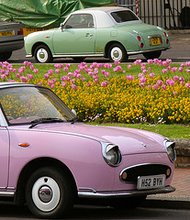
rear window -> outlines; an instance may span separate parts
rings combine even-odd
[[[120,11],[112,12],[111,15],[117,23],[127,22],[128,21],[132,21],[139,20],[139,18],[132,12],[128,10],[124,10]]]

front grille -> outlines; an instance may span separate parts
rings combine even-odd
[[[165,174],[168,179],[171,173],[171,168],[165,165],[155,164],[143,164],[145,165],[141,165],[132,167],[126,169],[121,172],[120,176],[123,181],[130,182],[137,182],[137,180],[138,176],[147,176],[154,175]],[[124,177],[126,178],[123,178]]]

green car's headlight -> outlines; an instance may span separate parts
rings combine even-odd
[[[104,159],[107,163],[108,165],[113,166],[118,166],[120,164],[121,160],[121,154],[118,146],[108,143],[102,143],[102,152]]]
[[[176,160],[176,154],[175,147],[175,143],[166,139],[164,142],[164,147],[165,145],[166,149],[169,159],[173,162]]]

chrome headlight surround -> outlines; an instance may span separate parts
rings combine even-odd
[[[101,145],[102,143],[102,151],[103,157],[107,164],[111,166],[115,167],[119,165],[122,159],[121,153],[118,146],[110,143],[103,143],[102,141]]]
[[[166,149],[169,159],[173,162],[176,160],[176,155],[175,146],[175,142],[173,142],[167,139],[164,140],[164,145]]]

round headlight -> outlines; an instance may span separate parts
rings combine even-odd
[[[112,166],[116,166],[120,164],[121,160],[121,154],[119,149],[118,146],[108,143],[102,143],[102,150],[103,156],[105,160],[108,164],[108,165]]]
[[[176,160],[176,154],[175,147],[175,143],[171,141],[167,140],[166,141],[165,139],[164,144],[166,148],[167,153],[170,160],[173,162]]]

